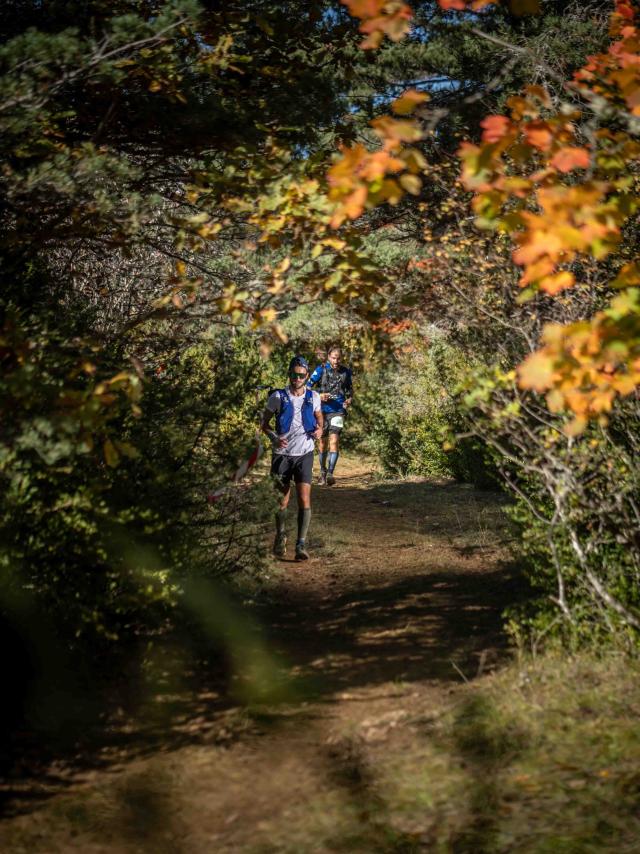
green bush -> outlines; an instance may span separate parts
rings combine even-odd
[[[355,419],[364,447],[370,449],[380,458],[385,470],[396,475],[417,474],[429,477],[450,477],[484,486],[496,486],[495,471],[483,443],[475,439],[461,439],[452,446],[446,442],[452,432],[462,432],[465,428],[464,413],[459,404],[455,391],[463,375],[469,368],[462,351],[447,342],[444,336],[432,330],[425,337],[411,341],[400,357],[376,358],[374,365],[359,377]]]
[[[133,392],[123,377],[122,386],[94,375],[86,352],[84,370],[78,368],[77,328],[55,329],[52,317],[47,322],[14,312],[10,340],[7,333],[3,342],[15,365],[0,378],[0,406],[14,416],[0,443],[0,566],[2,570],[1,603],[27,597],[56,624],[58,634],[67,646],[100,646],[158,628],[180,603],[184,582],[191,576],[214,578],[242,571],[258,572],[264,559],[260,528],[271,508],[269,485],[258,482],[235,487],[215,506],[207,506],[207,492],[229,480],[239,461],[251,451],[255,427],[253,387],[259,366],[254,346],[238,337],[190,347],[149,376],[140,377]],[[23,341],[38,342],[36,347],[20,347]],[[108,361],[100,364],[108,377]]]
[[[541,641],[557,640],[570,647],[614,644],[636,649],[640,628],[640,565],[637,548],[640,531],[637,497],[640,486],[636,456],[640,444],[638,400],[630,398],[616,405],[606,424],[592,424],[583,434],[573,437],[563,431],[568,416],[553,416],[537,396],[519,391],[511,374],[498,371],[476,377],[475,386],[465,397],[475,434],[490,448],[501,477],[515,499],[509,511],[519,531],[518,550],[533,589],[540,594],[512,612],[512,630],[519,642],[539,646]]]

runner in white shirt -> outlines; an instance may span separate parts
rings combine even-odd
[[[309,373],[308,363],[302,356],[295,356],[289,364],[289,384],[286,388],[277,390],[270,395],[263,415],[261,428],[271,438],[273,450],[271,473],[277,482],[282,495],[279,511],[276,515],[276,536],[274,544],[274,555],[285,558],[287,541],[286,532],[286,514],[291,491],[291,479],[295,481],[298,505],[298,527],[295,554],[295,560],[307,560],[309,556],[305,543],[311,516],[311,489],[314,452],[314,441],[322,436],[323,419],[319,394],[305,388]],[[274,415],[276,419],[276,431],[271,430],[270,423]]]

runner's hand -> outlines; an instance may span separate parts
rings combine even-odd
[[[318,426],[315,430],[313,434],[315,439],[320,440],[322,437],[322,428]]]
[[[279,437],[276,446],[277,449],[282,449],[287,447],[288,445],[288,440],[284,437]]]
[[[325,392],[320,394],[320,398],[322,401],[326,401],[330,399],[331,397],[331,395],[330,394]]]

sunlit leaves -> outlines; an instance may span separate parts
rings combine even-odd
[[[635,25],[637,11],[631,4],[617,1],[610,31],[614,40],[606,53],[595,56],[576,74],[574,86],[602,126],[588,137],[580,134],[579,123],[587,117],[566,106],[554,112],[549,96],[539,87],[528,87],[521,96],[509,99],[510,115],[489,116],[482,122],[483,134],[480,146],[465,142],[460,149],[464,185],[476,194],[473,203],[480,224],[510,234],[516,244],[512,258],[522,269],[520,284],[556,296],[577,284],[571,264],[582,259],[602,260],[618,251],[625,225],[640,207],[640,196],[634,175],[640,162],[640,147],[636,138],[639,128],[627,119],[640,114],[640,36]],[[640,381],[640,329],[636,285],[640,280],[637,260],[626,262],[610,286],[624,290],[606,309],[579,323],[544,328],[542,350],[531,355],[520,367],[519,378],[522,387],[546,393],[549,407],[555,412],[567,410],[574,414],[567,430],[576,434],[593,418],[605,418],[617,395],[628,395]],[[608,128],[612,115],[627,126],[625,130]]]
[[[361,42],[360,47],[364,49],[375,49],[380,45],[385,35],[393,41],[399,41],[409,32],[412,15],[412,10],[403,0],[340,0],[348,9],[351,15],[361,20],[360,31],[368,36]]]
[[[482,138],[484,142],[491,144],[499,141],[511,130],[512,126],[510,119],[508,117],[500,115],[492,115],[482,120],[480,124],[483,129],[483,134]]]
[[[405,190],[413,194],[420,193],[421,182],[418,174],[427,164],[419,150],[405,147],[405,143],[419,140],[422,134],[417,124],[411,120],[383,116],[373,120],[371,124],[380,141],[380,148],[371,151],[360,143],[343,148],[341,156],[328,172],[329,198],[336,206],[331,221],[332,227],[337,228],[346,220],[356,219],[368,208],[384,202],[395,204],[402,198]]]
[[[552,384],[554,379],[553,360],[551,356],[542,351],[538,351],[527,358],[520,367],[519,372],[520,382],[523,387],[532,389],[536,391],[546,391]]]
[[[597,313],[592,319],[563,326],[558,324],[548,325],[543,333],[542,348],[523,362],[519,369],[519,380],[522,387],[547,393],[547,401],[551,410],[556,412],[569,411],[574,415],[568,426],[568,431],[574,434],[581,431],[592,418],[604,419],[611,409],[616,396],[630,395],[640,382],[640,290],[632,288],[616,297],[608,310]]]
[[[414,89],[409,89],[392,103],[392,109],[395,114],[400,115],[406,115],[410,114],[421,104],[429,100],[428,94]]]
[[[586,149],[573,146],[567,146],[558,150],[554,155],[550,161],[550,165],[554,167],[560,172],[567,173],[575,169],[587,169],[590,164],[590,153]]]

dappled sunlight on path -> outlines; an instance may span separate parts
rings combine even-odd
[[[276,647],[283,649],[295,665],[295,674],[314,677],[315,688],[322,694],[396,680],[447,682],[460,679],[461,672],[471,675],[495,662],[504,643],[499,614],[518,595],[513,570],[498,558],[507,559],[495,544],[504,525],[497,495],[472,493],[468,488],[451,483],[433,484],[419,481],[391,484],[371,482],[371,474],[351,465],[335,487],[316,490],[312,542],[314,559],[303,566],[292,564],[278,588],[274,605],[263,617]],[[483,541],[489,536],[494,545]]]
[[[8,840],[16,852],[62,850],[92,852],[153,850],[175,852],[333,850],[303,840],[297,845],[287,842],[286,826],[306,826],[309,811],[319,822],[319,833],[331,836],[333,820],[346,828],[357,825],[365,850],[378,850],[371,841],[380,830],[369,814],[379,795],[370,777],[371,750],[416,749],[416,735],[463,682],[495,668],[506,652],[500,612],[519,597],[519,582],[504,547],[508,534],[499,496],[449,482],[383,481],[368,466],[342,457],[335,487],[314,489],[309,562],[273,561],[272,578],[264,593],[245,605],[278,662],[283,702],[243,709],[227,690],[232,684],[219,666],[190,670],[178,646],[164,652],[167,667],[181,678],[151,689],[138,720],[95,735],[93,752],[89,741],[67,766],[42,768],[42,780],[13,781],[12,803],[19,815],[0,824],[0,848]]]

